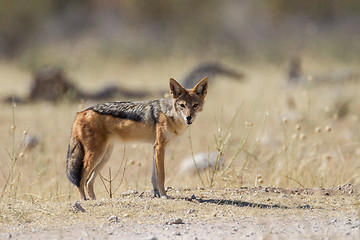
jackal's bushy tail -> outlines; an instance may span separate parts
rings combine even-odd
[[[67,155],[66,168],[66,173],[70,181],[75,185],[79,187],[80,186],[80,182],[82,175],[84,152],[83,146],[80,141],[72,136],[71,135],[70,141],[68,147]]]

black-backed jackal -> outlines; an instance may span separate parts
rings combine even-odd
[[[66,170],[67,175],[71,182],[78,187],[80,198],[86,200],[85,188],[88,195],[91,199],[95,199],[93,187],[96,176],[108,160],[111,154],[113,147],[113,140],[118,139],[123,142],[129,142],[134,141],[141,142],[154,143],[153,168],[151,181],[153,186],[154,195],[160,197],[167,197],[164,185],[165,176],[164,165],[165,148],[168,142],[173,138],[182,134],[195,119],[197,112],[201,112],[208,87],[208,79],[204,78],[192,89],[184,89],[178,82],[171,78],[170,81],[170,88],[171,98],[165,98],[151,101],[123,102],[115,102],[99,104],[77,113],[72,129],[67,155]]]

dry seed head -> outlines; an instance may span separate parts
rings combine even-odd
[[[259,144],[261,143],[261,139],[259,138],[260,137],[256,138],[256,143]]]
[[[305,140],[307,136],[303,133],[300,133],[299,137],[301,140]]]
[[[295,133],[293,134],[292,134],[291,138],[293,139],[297,139],[298,137],[299,136]]]
[[[315,132],[320,133],[321,133],[321,128],[320,127],[316,127],[315,130]]]
[[[266,111],[265,115],[268,116],[270,115],[269,111]]]
[[[259,184],[263,183],[262,175],[258,174],[256,177],[256,182]]]
[[[22,151],[19,155],[20,158],[23,158],[24,157],[24,153]]]
[[[285,153],[288,149],[288,146],[283,146],[283,150]]]
[[[326,155],[326,159],[329,160],[333,159],[332,158],[332,156],[330,155]]]
[[[301,129],[301,125],[297,124],[295,128],[296,128],[297,131],[300,131]]]
[[[245,121],[245,125],[249,127],[253,126],[253,123],[251,122]]]
[[[11,130],[16,130],[16,126],[15,125],[11,125]]]
[[[288,118],[287,117],[283,117],[282,121],[283,121],[284,124],[287,124],[288,122]]]
[[[23,134],[25,137],[28,133],[29,132],[25,130],[24,132],[23,130]]]
[[[330,127],[329,125],[325,127],[325,129],[327,132],[331,132],[332,129],[331,126]]]

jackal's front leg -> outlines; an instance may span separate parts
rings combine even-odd
[[[155,197],[160,197],[160,195],[157,184],[158,180],[156,170],[155,154],[155,150],[154,149],[153,158],[153,164],[152,173],[151,182],[153,186],[153,193]]]
[[[166,143],[167,141],[165,135],[165,127],[164,121],[160,121],[163,120],[161,115],[160,120],[156,127],[156,140],[154,146],[154,153],[153,166],[152,181],[154,193],[154,196],[165,197],[167,197],[166,192],[164,187],[165,175],[164,163],[165,151]]]
[[[166,192],[164,187],[165,175],[164,165],[165,147],[165,143],[155,143],[154,148],[154,157],[153,170],[152,179],[154,194],[156,196],[163,197],[167,197]]]

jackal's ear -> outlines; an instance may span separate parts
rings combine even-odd
[[[171,95],[174,99],[176,99],[182,95],[186,93],[186,91],[177,81],[172,78],[170,78],[169,83],[170,87],[170,91]]]
[[[207,77],[203,78],[193,89],[192,92],[196,93],[197,95],[203,99],[204,99],[207,93],[208,85],[208,78]]]

